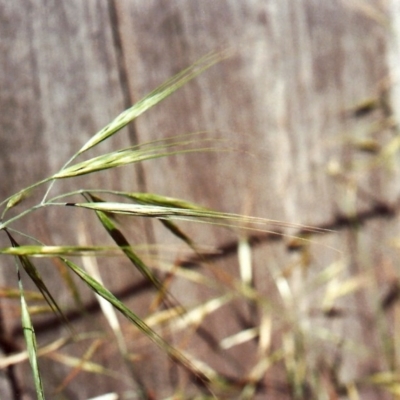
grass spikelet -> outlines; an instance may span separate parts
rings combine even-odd
[[[133,106],[122,113],[109,124],[101,130],[95,135],[78,151],[77,155],[81,154],[95,146],[113,135],[146,111],[157,104],[194,78],[210,67],[231,55],[230,51],[211,53],[181,72],[176,75],[161,85],[138,102]]]

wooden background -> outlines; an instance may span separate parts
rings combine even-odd
[[[210,137],[225,139],[232,152],[183,156],[147,162],[90,178],[56,185],[55,192],[85,186],[149,192],[186,199],[222,211],[246,214],[333,229],[338,233],[322,235],[315,239],[306,273],[294,270],[290,279],[294,287],[333,262],[343,263],[345,276],[365,272],[374,278],[374,284],[343,301],[352,311],[337,319],[317,320],[343,337],[351,338],[369,349],[363,357],[345,357],[339,360],[339,376],[344,383],[388,368],[369,316],[376,306],[368,293],[383,299],[397,281],[398,252],[389,242],[398,235],[396,206],[398,197],[399,160],[396,152],[375,164],[370,153],[391,143],[398,133],[388,119],[392,112],[398,116],[398,106],[399,4],[395,1],[253,0],[249,1],[181,0],[160,1],[150,0],[37,0],[0,0],[0,163],[2,174],[0,193],[2,199],[57,170],[86,140],[122,111],[165,80],[212,50],[234,47],[235,56],[218,64],[143,116],[101,148],[105,151],[174,135],[205,130]],[[215,342],[255,322],[252,312],[235,303],[207,320],[206,330],[191,342],[190,352],[209,361],[222,374],[239,379],[247,373],[257,349],[256,342],[237,347],[224,357],[204,335],[210,335]],[[50,244],[78,244],[78,231],[85,231],[89,241],[107,239],[87,214],[49,209],[17,222],[16,227]],[[61,363],[44,357],[41,364],[48,398],[85,399],[113,391],[132,399],[136,387],[101,375],[80,373],[59,396],[52,394],[70,370]],[[302,251],[290,251],[290,238],[282,238],[272,243],[262,234],[254,243],[255,287],[274,298],[273,274],[291,263],[301,264]],[[136,353],[145,355],[132,375],[158,399],[168,397],[177,383],[164,356],[132,334],[132,343],[128,341]],[[101,265],[105,283],[141,315],[146,315],[149,297],[142,279],[121,265]],[[4,356],[23,348],[16,303],[2,299],[1,323],[2,351]],[[3,370],[1,390],[5,398],[35,398],[27,365]],[[188,227],[199,243],[228,248],[237,238],[234,234],[199,227]],[[55,267],[44,261],[42,274],[65,308],[73,305]],[[50,317],[36,320],[39,343],[47,343],[66,332]],[[178,283],[172,290],[185,304],[194,305],[209,295],[197,286],[190,287]],[[126,372],[115,348],[103,344],[94,359],[111,369]],[[91,330],[103,323],[92,295],[86,292],[84,300],[93,305],[90,315],[74,321],[77,330]],[[267,377],[258,398],[291,398],[280,385],[279,370],[274,378]],[[137,242],[168,243],[168,238],[151,224],[131,236]],[[6,258],[1,259],[0,286],[16,287],[16,278],[12,261]],[[236,253],[227,251],[214,266],[237,276]],[[293,314],[312,325],[317,323],[305,311],[317,299],[311,295]],[[367,386],[361,389],[363,399],[387,398],[384,392]],[[369,113],[353,109],[367,99],[376,104]],[[88,342],[64,351],[80,356]],[[320,349],[318,340],[313,347],[334,360],[335,352]],[[8,245],[5,237],[0,238],[1,246]]]

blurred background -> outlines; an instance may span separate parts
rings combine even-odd
[[[220,211],[250,215],[289,223],[262,227],[262,231],[241,231],[189,224],[181,228],[206,250],[203,258],[196,257],[159,225],[133,219],[120,221],[131,243],[159,251],[149,262],[163,278],[167,269],[171,293],[188,309],[198,310],[196,323],[181,324],[171,319],[161,329],[155,321],[154,329],[215,378],[213,393],[220,399],[391,399],[400,396],[400,345],[397,334],[400,308],[398,201],[399,196],[400,34],[400,3],[396,0],[254,0],[248,1],[178,0],[162,1],[116,0],[56,1],[0,0],[0,155],[2,199],[55,172],[97,131],[164,81],[212,51],[232,49],[234,54],[211,68],[102,145],[103,152],[163,138],[201,131],[230,151],[174,156],[55,184],[54,194],[84,187],[154,193],[188,200]],[[51,349],[39,359],[48,399],[87,399],[114,392],[114,399],[173,399],[208,398],[209,392],[128,324],[120,320],[130,357],[126,362],[93,294],[81,287],[86,314],[80,315],[56,260],[38,260],[36,266],[71,320],[76,332],[87,335]],[[12,259],[0,259],[0,333],[1,399],[34,399],[35,395],[28,361],[11,361],[10,356],[25,350],[18,301],[11,293],[18,284]],[[17,222],[14,227],[48,244],[111,243],[93,216],[70,209],[43,209]],[[142,317],[160,317],[152,307],[156,291],[121,259],[97,260],[105,285]],[[49,312],[44,312],[33,293],[30,305],[37,306],[34,322],[40,348],[68,336],[68,330]],[[303,225],[322,229],[316,233],[306,232]],[[242,283],[253,290],[251,295],[237,286]],[[1,247],[9,246],[5,236],[0,238]],[[28,200],[37,202],[44,193]],[[27,281],[27,289],[37,290]]]

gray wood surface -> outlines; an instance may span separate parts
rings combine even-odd
[[[318,338],[318,329],[325,328],[340,338],[352,339],[358,346],[337,362],[341,385],[389,366],[381,357],[381,339],[369,321],[377,303],[397,280],[396,252],[388,243],[398,234],[397,217],[392,211],[398,197],[398,155],[373,165],[371,153],[363,152],[357,143],[372,138],[378,147],[390,143],[395,134],[393,128],[370,128],[383,122],[386,111],[383,106],[358,118],[350,110],[366,99],[380,99],[387,88],[389,72],[397,66],[398,40],[383,22],[392,16],[380,1],[370,2],[371,9],[350,2],[309,0],[234,1],[192,0],[155,1],[123,0],[50,1],[0,0],[0,163],[2,174],[1,199],[57,170],[93,134],[122,111],[171,76],[215,49],[234,48],[235,55],[215,66],[140,118],[101,147],[102,151],[191,132],[206,131],[205,137],[221,139],[230,152],[195,154],[161,159],[87,178],[57,183],[54,193],[83,186],[150,192],[182,198],[219,210],[329,228],[338,232],[312,237],[312,244],[298,251],[289,251],[291,237],[281,237],[274,242],[265,234],[253,239],[255,287],[280,307],[285,300],[275,285],[283,275],[294,292],[301,292],[318,273],[332,264],[343,265],[342,278],[367,272],[373,283],[336,304],[346,310],[341,318],[325,318],[318,314],[323,295],[317,291],[294,301],[292,317],[307,331],[315,329],[315,342],[307,342],[308,357],[322,370],[339,358],[334,346]],[[60,395],[53,393],[71,369],[49,357],[41,359],[48,398],[85,399],[113,391],[132,399],[141,383],[155,399],[167,398],[186,379],[176,372],[164,355],[130,329],[125,328],[129,349],[138,358],[133,371],[124,366],[114,343],[103,343],[92,360],[130,377],[128,384],[102,375],[81,372]],[[187,350],[200,359],[209,360],[213,369],[239,381],[248,374],[258,353],[256,339],[225,352],[212,345],[225,337],[256,324],[260,315],[238,299],[213,314],[191,339]],[[48,209],[17,223],[15,227],[49,244],[79,243],[79,232],[85,232],[89,240],[110,243],[94,219],[86,213]],[[122,294],[135,312],[145,317],[153,295],[138,275],[121,262],[100,261],[104,280],[114,292]],[[182,225],[201,244],[227,249],[213,264],[198,269],[214,280],[222,272],[239,277],[235,244],[238,233],[191,225]],[[0,334],[20,349],[24,349],[16,304],[2,299]],[[264,387],[257,398],[291,399],[284,382],[283,366],[278,364],[261,379]],[[215,295],[214,291],[177,279],[172,287],[173,294],[189,308]],[[132,241],[173,245],[177,243],[156,226],[133,222],[136,227],[124,225]],[[75,307],[53,263],[41,261],[41,272],[64,307]],[[50,316],[36,319],[39,343],[48,343],[66,332]],[[77,331],[92,331],[106,325],[95,305],[90,314],[73,322]],[[28,365],[14,368],[23,399],[34,398]],[[3,257],[1,264],[0,286],[17,286],[13,262]],[[88,341],[62,348],[61,353],[79,356],[90,346]],[[362,399],[386,398],[384,392],[362,386]],[[96,304],[92,294],[81,291],[87,304]],[[273,337],[274,346],[280,346],[285,337]],[[172,343],[191,336],[171,335]],[[237,398],[238,393],[220,394],[221,398]],[[288,235],[297,233],[297,228],[283,228]],[[353,351],[365,352],[365,357],[352,357]],[[359,213],[358,228],[350,218]],[[171,260],[185,258],[178,250]],[[0,238],[1,246],[7,246],[6,237]],[[38,201],[42,193],[27,201]],[[2,351],[16,351],[11,346]]]

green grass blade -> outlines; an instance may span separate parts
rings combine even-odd
[[[197,253],[199,254],[201,253],[198,253],[194,243],[176,224],[169,220],[163,219],[159,220],[164,226],[167,230],[168,230],[175,236],[184,242]]]
[[[104,228],[110,236],[121,249],[134,266],[138,269],[141,274],[147,279],[162,293],[165,291],[162,284],[153,273],[141,259],[132,249],[129,243],[121,231],[117,228],[113,222],[105,213],[100,211],[96,211],[96,214]],[[99,203],[104,202],[100,198],[92,194],[88,194],[92,201]]]
[[[79,151],[77,155],[81,154],[113,135],[143,113],[173,93],[181,87],[210,67],[220,61],[226,58],[230,55],[228,51],[223,52],[212,53],[204,57],[194,64],[176,75],[164,83],[142,99],[133,106],[123,112],[109,124],[92,137]]]
[[[80,295],[78,287],[75,284],[73,280],[69,269],[65,265],[65,264],[61,262],[56,258],[53,258],[53,263],[59,271],[61,277],[65,283],[78,308],[84,312],[84,307],[83,302]],[[34,237],[30,235],[24,234],[24,233],[11,228],[7,228],[7,231],[12,232],[35,242],[39,245],[44,246],[44,243],[38,240]],[[44,298],[39,294],[42,300]],[[21,249],[21,246],[18,248],[16,249]],[[25,297],[27,293],[25,290]],[[0,252],[1,255],[1,249]]]
[[[143,320],[128,308],[107,289],[89,275],[81,268],[67,259],[62,259],[70,269],[82,279],[90,288],[90,289],[109,302],[126,318],[130,321],[144,334],[171,357],[171,359],[177,362],[194,375],[201,379],[206,379],[190,362],[181,352],[169,344],[146,324]]]
[[[63,313],[60,308],[43,281],[38,271],[34,265],[29,258],[25,255],[17,255],[18,260],[30,278],[42,294],[44,298],[55,314],[57,314],[61,319],[65,321],[66,325],[69,326],[68,320]],[[20,246],[10,234],[6,229],[6,234],[7,234],[11,242],[13,248],[19,248]]]
[[[45,399],[42,381],[38,365],[36,337],[32,323],[30,317],[27,304],[25,299],[23,287],[20,275],[18,263],[17,264],[17,270],[19,287],[20,291],[21,307],[21,319],[30,363],[33,375],[36,392],[38,400],[43,400]]]

